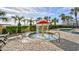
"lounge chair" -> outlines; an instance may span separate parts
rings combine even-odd
[[[7,35],[8,37],[9,33],[5,34],[0,34],[0,52],[2,48],[6,43],[7,41]]]

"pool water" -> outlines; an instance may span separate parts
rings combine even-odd
[[[50,33],[44,33],[44,35],[43,37],[41,33],[38,34],[36,33],[32,33],[28,36],[31,38],[37,40],[41,40],[39,39],[44,40],[50,41],[51,40],[55,40],[59,39],[59,37]]]
[[[79,36],[79,32],[74,31],[70,31],[73,29],[60,29],[60,31],[68,32],[74,34],[78,34]]]
[[[79,34],[79,32],[70,32],[74,34]]]
[[[63,31],[68,32],[72,30],[73,29],[60,29],[60,31]]]

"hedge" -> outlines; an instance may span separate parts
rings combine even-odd
[[[8,26],[6,27],[7,32],[11,33],[12,34],[12,33],[17,33],[18,32],[18,33],[21,33],[21,32],[26,32],[26,31],[35,31],[36,30],[36,26],[34,25],[33,26]],[[30,27],[31,27],[31,28]],[[31,29],[31,30],[30,30]]]
[[[28,30],[28,26],[18,26],[20,27],[16,26],[7,26],[6,28],[7,32],[12,33],[10,34],[15,33],[19,32],[19,33],[24,31],[27,30]]]
[[[16,26],[5,26],[7,27],[3,29],[3,33],[6,33],[6,31],[12,34],[13,33],[17,33],[18,32],[19,33],[24,32],[28,31],[26,32],[31,31],[36,31],[36,26],[34,25],[30,26],[18,26],[20,27]],[[59,25],[53,26],[55,25],[49,25],[49,29],[53,29],[62,28],[72,28],[72,26],[67,26]]]
[[[55,25],[49,25],[49,29],[53,29],[62,28],[72,28],[72,26],[71,26],[59,25],[53,26]]]

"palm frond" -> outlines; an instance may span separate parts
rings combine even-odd
[[[4,11],[0,11],[0,16],[4,16],[6,13]]]
[[[2,20],[6,22],[7,20],[8,22],[8,18],[6,17],[2,17]]]

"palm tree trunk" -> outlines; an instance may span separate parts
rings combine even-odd
[[[69,27],[69,20],[67,20],[67,24]]]
[[[56,21],[54,21],[54,25],[56,29]]]
[[[24,25],[25,27],[25,23],[24,21]]]
[[[31,32],[32,23],[31,21],[30,24],[30,30]]]
[[[63,25],[65,25],[64,22],[66,21],[63,21]]]
[[[34,22],[33,20],[33,24],[34,26]]]
[[[77,16],[75,16],[76,24],[77,29],[78,27],[78,23]]]

